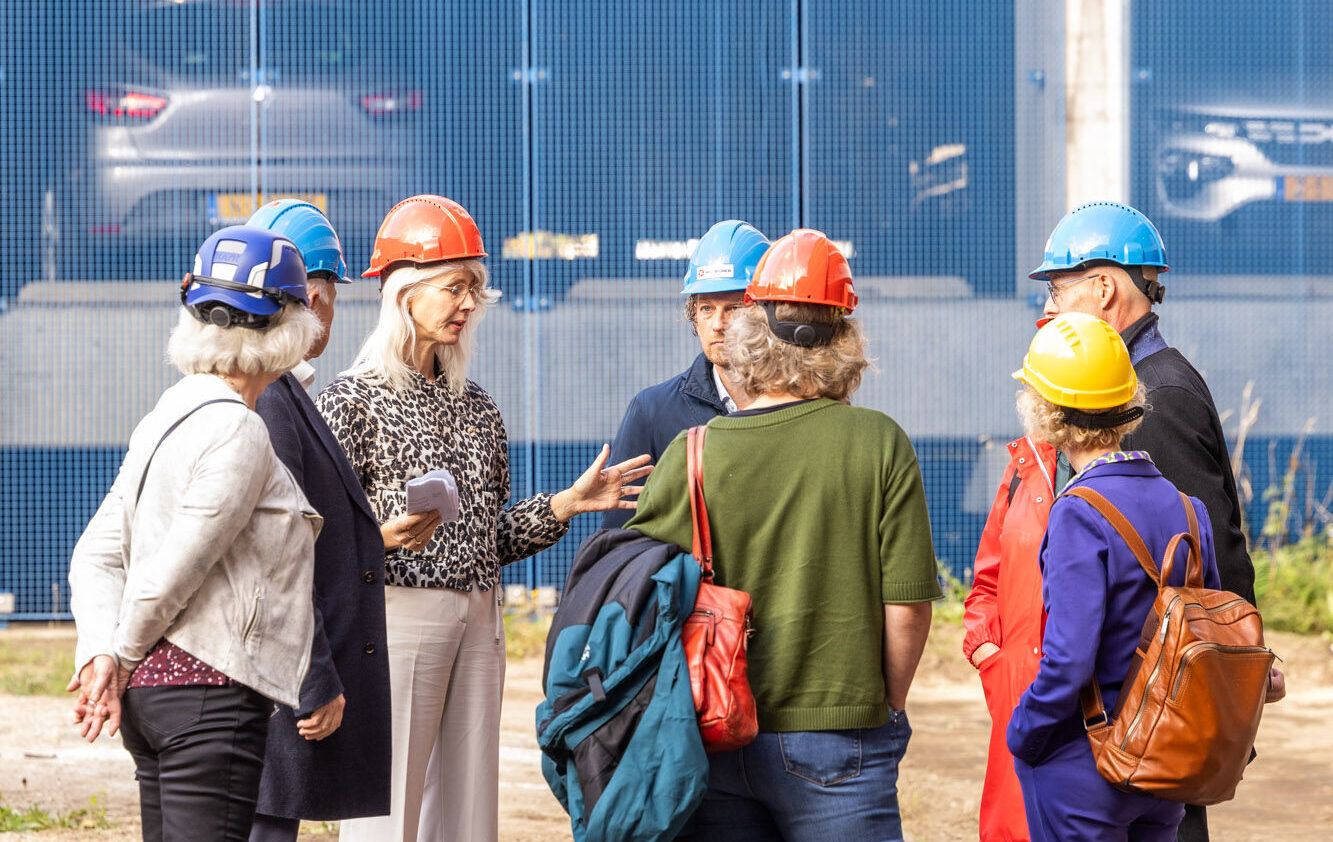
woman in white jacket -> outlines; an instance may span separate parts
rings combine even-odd
[[[75,715],[85,738],[120,729],[138,770],[144,839],[247,839],[255,808],[272,700],[294,706],[309,659],[312,630],[313,546],[321,521],[271,447],[264,423],[253,408],[266,386],[301,360],[321,329],[307,305],[304,264],[294,244],[272,232],[234,226],[217,232],[206,240],[181,288],[182,310],[167,352],[185,377],[167,390],[135,429],[115,482],[75,548],[71,563],[72,608],[78,629],[75,676],[69,689],[79,691]]]

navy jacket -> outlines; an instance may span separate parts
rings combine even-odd
[[[1096,465],[1075,478],[1054,502],[1040,553],[1046,621],[1038,675],[1022,696],[1008,726],[1007,743],[1014,756],[1034,766],[1070,740],[1085,739],[1079,701],[1080,689],[1094,679],[1099,683],[1107,710],[1113,710],[1145,622],[1158,590],[1112,525],[1085,500],[1067,495],[1068,489],[1084,486],[1094,489],[1116,506],[1139,532],[1153,560],[1159,564],[1172,535],[1189,530],[1187,518],[1175,487],[1147,459]],[[1191,498],[1199,523],[1205,586],[1216,589],[1219,585],[1208,514],[1200,501]],[[1182,586],[1185,578],[1185,553],[1181,550],[1169,581]]]
[[[654,465],[678,433],[692,426],[703,424],[726,411],[713,380],[712,365],[701,352],[685,372],[641,391],[634,397],[626,411],[612,444],[608,464],[615,464],[642,454],[650,454]],[[602,528],[621,528],[634,513],[626,510],[610,510],[603,515]]]
[[[269,387],[258,400],[257,410],[268,427],[273,447],[325,522],[315,546],[315,631],[310,668],[300,692],[300,711],[280,706],[271,719],[257,812],[276,817],[330,820],[388,814],[390,803],[391,712],[385,622],[383,545],[379,525],[345,455],[305,390],[289,372]],[[346,699],[341,728],[320,742],[307,741],[297,733],[296,722],[343,693]]]
[[[1129,348],[1136,372],[1145,388],[1149,408],[1139,428],[1121,443],[1124,450],[1147,450],[1164,477],[1185,493],[1203,501],[1211,520],[1222,587],[1255,604],[1254,571],[1241,524],[1241,509],[1227,445],[1214,401],[1202,377],[1178,350],[1168,347],[1157,329],[1157,314],[1150,313],[1125,330],[1123,336]]]

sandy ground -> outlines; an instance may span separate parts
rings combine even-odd
[[[1266,710],[1257,745],[1258,755],[1234,801],[1210,810],[1213,842],[1329,839],[1333,832],[1333,658],[1326,640],[1273,634],[1269,642],[1283,658],[1291,689],[1287,700]],[[899,778],[907,838],[924,842],[977,839],[976,814],[989,725],[976,676],[957,654],[957,632],[950,631],[946,640],[933,640],[908,704],[915,732]],[[47,811],[87,808],[94,797],[105,807],[112,829],[47,831],[30,835],[43,841],[98,840],[109,842],[138,838],[137,793],[131,761],[117,741],[81,742],[68,724],[69,700],[60,698],[0,696],[0,803],[15,809],[37,804]],[[528,842],[571,839],[568,821],[540,775],[540,757],[533,735],[533,710],[541,698],[539,658],[511,661],[505,690],[501,756],[501,839]],[[307,824],[302,839],[331,839],[328,828]]]

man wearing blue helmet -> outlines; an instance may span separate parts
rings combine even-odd
[[[340,820],[389,813],[391,730],[384,592],[384,553],[379,523],[345,454],[306,391],[316,376],[310,362],[325,350],[333,320],[337,286],[348,282],[340,239],[323,213],[314,204],[283,198],[262,206],[247,223],[247,227],[271,230],[293,241],[305,261],[310,309],[319,317],[324,333],[307,352],[306,359],[267,388],[257,401],[257,411],[267,426],[274,449],[325,521],[314,549],[315,626],[310,667],[301,686],[298,706],[280,706],[270,719],[264,767],[251,842],[290,842],[298,837],[300,820]]]
[[[686,298],[685,315],[703,348],[688,370],[638,393],[629,405],[611,445],[610,465],[634,456],[649,453],[654,464],[680,431],[735,410],[746,401],[741,387],[727,380],[728,366],[722,349],[725,330],[732,314],[743,305],[744,292],[757,266],[771,242],[753,226],[738,220],[727,220],[714,224],[698,243],[691,258],[681,292]],[[604,513],[602,527],[622,527],[634,512],[613,510]]]
[[[1219,416],[1203,377],[1178,350],[1169,346],[1159,330],[1153,305],[1163,300],[1165,289],[1158,279],[1168,268],[1163,241],[1154,225],[1138,210],[1113,202],[1095,202],[1074,209],[1057,224],[1046,245],[1043,262],[1029,277],[1047,283],[1048,294],[1043,314],[1049,318],[1067,312],[1081,312],[1103,319],[1119,332],[1127,345],[1135,372],[1147,391],[1148,410],[1139,429],[1124,439],[1123,450],[1146,450],[1163,476],[1188,495],[1200,498],[1209,512],[1222,587],[1255,603],[1254,571],[1241,526],[1241,509],[1230,459]],[[1179,840],[1208,840],[1205,808],[1189,806],[1179,830]],[[1281,671],[1274,670],[1268,701],[1276,701],[1286,693]]]

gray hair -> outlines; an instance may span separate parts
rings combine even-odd
[[[254,329],[240,326],[222,327],[201,322],[183,307],[168,342],[167,358],[184,375],[207,373],[230,374],[286,373],[300,363],[310,348],[324,331],[318,317],[302,303],[294,301],[284,306],[279,317],[265,329]]]
[[[749,395],[789,393],[803,399],[826,398],[845,401],[859,387],[863,371],[872,364],[866,355],[866,341],[858,323],[843,316],[840,308],[819,304],[778,302],[775,308],[777,319],[835,325],[833,338],[827,345],[802,347],[784,342],[772,332],[763,309],[758,306],[745,307],[733,316],[725,334],[724,351],[732,371]]]
[[[467,319],[457,344],[440,346],[436,352],[437,364],[449,388],[458,394],[463,391],[477,331],[488,306],[499,299],[499,293],[488,288],[488,273],[484,264],[475,258],[422,266],[408,264],[394,269],[386,275],[381,292],[381,304],[378,322],[363,344],[351,366],[341,374],[384,384],[395,390],[405,389],[410,385],[412,368],[408,356],[415,339],[415,325],[409,311],[410,302],[426,289],[424,282],[435,281],[459,272],[470,273],[481,290],[475,299],[475,309]]]
[[[1025,433],[1035,438],[1046,441],[1058,450],[1117,447],[1122,439],[1139,427],[1143,418],[1139,417],[1117,426],[1097,429],[1083,428],[1066,421],[1063,409],[1043,397],[1031,385],[1026,385],[1016,395],[1016,408]],[[1146,407],[1146,390],[1140,380],[1133,396],[1123,405],[1102,411],[1109,413],[1122,411],[1132,407]]]

